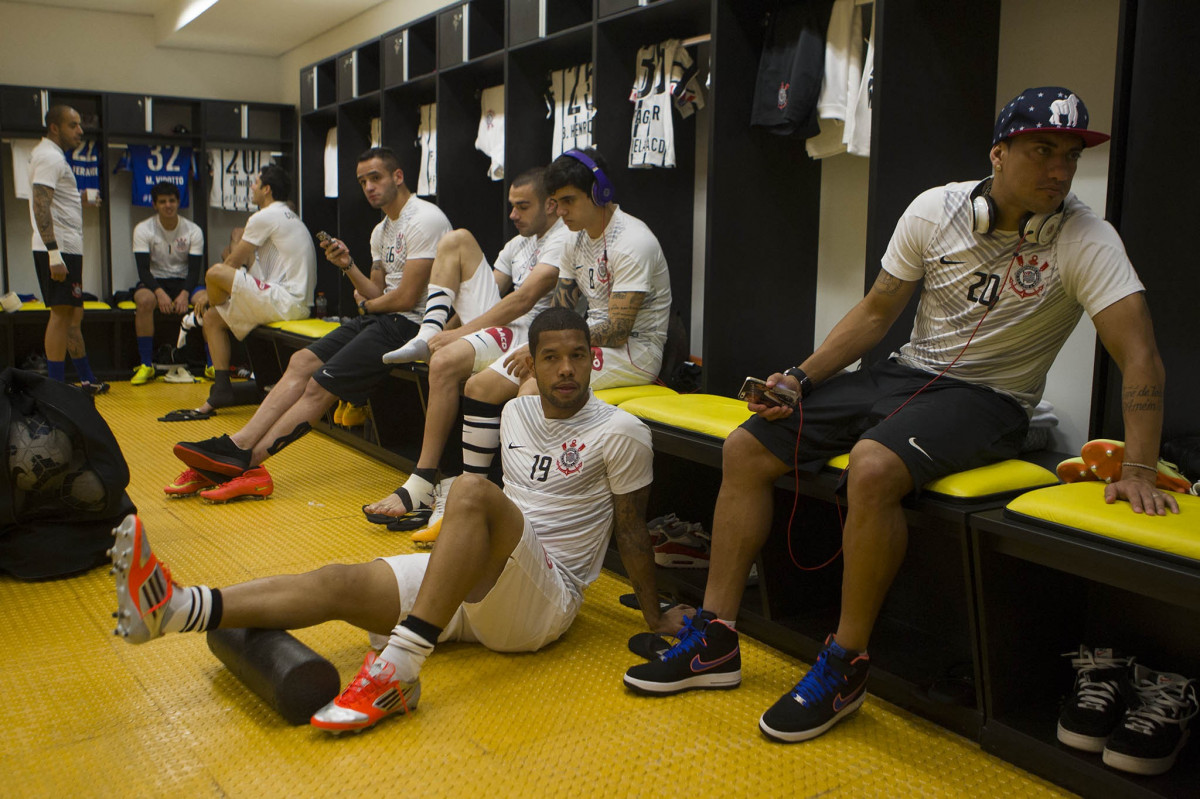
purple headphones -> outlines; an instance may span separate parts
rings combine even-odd
[[[604,206],[612,202],[615,198],[615,189],[603,170],[587,155],[579,149],[573,149],[563,152],[563,156],[570,157],[580,162],[593,173],[594,182],[591,191],[591,197],[596,206]]]

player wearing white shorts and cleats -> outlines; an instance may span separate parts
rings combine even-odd
[[[503,367],[503,356],[526,342],[531,319],[550,305],[549,294],[558,279],[567,230],[557,218],[544,190],[544,168],[519,174],[510,187],[509,200],[512,207],[509,217],[520,234],[507,243],[492,269],[474,238],[465,230],[454,231],[442,240],[433,266],[424,320],[419,335],[406,345],[383,356],[390,363],[424,360],[429,363],[429,397],[422,449],[416,467],[404,485],[385,498],[363,508],[376,521],[430,507],[437,468],[457,413],[460,388],[468,378],[489,402],[501,403],[517,395],[517,384]],[[451,307],[455,308],[462,325],[444,330]],[[423,518],[410,529],[420,529]]]
[[[485,479],[468,475],[456,481],[447,503],[443,535],[432,555],[416,554],[352,565],[332,565],[305,574],[270,577],[220,589],[178,586],[152,551],[141,524],[132,516],[116,531],[117,543],[112,550],[118,607],[117,634],[136,644],[170,633],[232,627],[291,629],[341,619],[381,637],[391,635],[381,653],[371,652],[345,691],[313,716],[312,725],[335,732],[365,729],[391,714],[415,711],[421,693],[420,670],[437,643],[450,640],[478,642],[500,652],[536,651],[567,631],[581,605],[584,589],[599,575],[610,536],[614,535],[649,630],[672,635],[694,609],[678,606],[663,615],[659,608],[645,516],[654,458],[648,428],[634,417],[593,397],[588,386],[591,359],[587,328],[578,315],[564,309],[550,309],[530,326],[534,357],[527,359],[540,395],[515,399],[504,415],[506,487],[503,491]]]

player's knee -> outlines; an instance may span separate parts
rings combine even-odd
[[[301,349],[296,352],[290,357],[287,369],[286,371],[293,377],[300,376],[311,376],[322,363],[320,359],[308,349]]]
[[[732,479],[753,482],[771,482],[788,470],[788,465],[779,460],[754,436],[742,428],[737,428],[727,438],[722,448],[723,475],[726,480]]]
[[[500,490],[483,475],[468,472],[461,475],[455,479],[447,499],[447,508],[454,507],[457,514],[468,513],[486,513],[493,495]]]
[[[320,568],[313,572],[313,576],[317,583],[320,594],[327,599],[335,602],[345,598],[352,598],[356,602],[361,601],[358,585],[360,578],[354,566],[343,564],[330,564]]]
[[[431,382],[451,381],[455,383],[460,383],[470,377],[473,364],[473,349],[469,356],[458,347],[451,345],[439,349],[433,353],[428,362],[429,370],[429,378]]]
[[[858,442],[851,451],[848,475],[848,491],[850,496],[862,501],[896,502],[912,488],[912,479],[904,463],[899,456],[883,445],[873,440],[865,439]]]
[[[137,313],[152,313],[156,306],[156,300],[154,294],[147,290],[140,289],[135,293],[134,300]]]

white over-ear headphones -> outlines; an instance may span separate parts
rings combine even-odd
[[[1065,204],[1051,214],[1040,214],[1028,213],[1022,217],[1018,225],[1018,231],[1027,243],[1036,244],[1044,244],[1052,240],[1060,228],[1063,221]],[[989,195],[992,179],[989,177],[979,183],[971,192],[971,202],[974,233],[989,234],[994,231],[997,215],[994,202]]]

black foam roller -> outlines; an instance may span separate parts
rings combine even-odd
[[[334,665],[284,630],[232,628],[212,630],[207,633],[207,646],[239,680],[264,700],[288,722],[295,725],[308,723],[312,714],[337,696],[340,690],[340,677]]]

